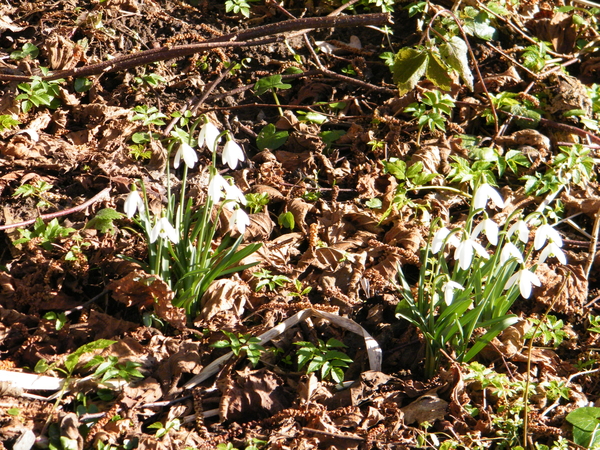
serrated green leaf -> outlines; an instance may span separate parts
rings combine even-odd
[[[473,90],[473,76],[468,61],[468,47],[464,40],[457,36],[453,36],[440,46],[440,51],[446,62],[455,70],[456,70],[461,78],[470,90]]]
[[[431,52],[428,61],[426,72],[426,77],[431,81],[439,88],[443,90],[447,91],[451,89],[452,79],[448,74],[449,70],[438,58],[434,52]]]
[[[429,56],[426,51],[409,48],[402,48],[396,55],[392,69],[394,82],[398,85],[399,95],[403,95],[413,89],[421,78],[426,73]]]

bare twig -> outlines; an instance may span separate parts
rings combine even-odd
[[[109,192],[111,188],[107,187],[90,199],[82,204],[68,209],[38,216],[37,218],[17,223],[1,225],[0,230],[6,230],[16,228],[25,227],[30,225],[34,223],[40,218],[45,221],[55,218],[64,216],[83,210],[91,205],[96,202],[107,197]]]
[[[110,72],[119,71],[156,62],[187,56],[215,48],[232,47],[248,47],[275,42],[282,38],[276,37],[262,38],[295,31],[300,32],[318,28],[349,27],[389,24],[391,23],[391,16],[386,13],[376,13],[351,16],[347,15],[303,18],[265,25],[240,32],[212,38],[200,43],[154,49],[117,57],[108,61],[68,70],[58,71],[42,79],[47,80],[69,77],[85,77]],[[27,76],[0,74],[0,81],[30,81],[31,77]]]
[[[596,215],[592,235],[593,237],[590,243],[588,253],[589,251],[588,261],[586,267],[586,279],[589,279],[589,275],[595,259],[596,253],[596,248],[598,241],[600,226],[600,210],[595,213]]]

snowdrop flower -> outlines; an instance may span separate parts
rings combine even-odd
[[[432,241],[431,251],[434,254],[438,253],[442,248],[444,242],[450,233],[450,230],[444,227],[442,227],[436,232]],[[456,247],[461,243],[455,235],[453,235],[447,240],[448,244],[454,246],[452,247]]]
[[[449,307],[452,302],[454,293],[455,289],[464,290],[464,287],[458,283],[453,281],[449,281],[443,285],[442,289],[444,293],[444,298],[445,302]]]
[[[473,239],[478,236],[481,232],[483,230],[489,242],[493,245],[497,245],[498,241],[498,226],[492,219],[486,218],[479,223],[472,232],[471,237]]]
[[[485,183],[480,186],[477,190],[474,197],[473,204],[474,209],[478,210],[486,208],[488,200],[492,200],[495,205],[502,208],[504,204],[503,200],[498,191],[493,188],[489,184]]]
[[[237,203],[242,203],[240,204],[246,205],[246,200],[245,196],[241,190],[237,186],[226,183],[225,190],[225,200],[232,200]],[[226,207],[230,210],[234,210],[235,203],[230,202],[225,204],[225,208]]]
[[[509,229],[507,235],[509,239],[513,234],[517,233],[517,238],[525,244],[528,242],[529,236],[529,230],[527,224],[524,220],[520,219],[512,225]]]
[[[124,211],[129,219],[133,217],[138,210],[141,215],[145,209],[144,203],[142,199],[137,190],[132,190],[128,195],[124,203]]]
[[[484,247],[473,239],[469,238],[470,239],[463,240],[456,248],[454,255],[454,259],[457,260],[461,269],[466,270],[470,267],[472,260],[474,251],[481,257],[485,259],[489,259],[489,256],[486,251]]]
[[[210,151],[215,152],[218,141],[218,137],[220,133],[217,127],[210,122],[207,122],[201,127],[198,138],[198,143],[201,148],[204,144],[208,147]]]
[[[225,144],[222,153],[222,160],[223,164],[227,163],[232,170],[236,168],[239,161],[244,161],[244,154],[241,147],[233,140],[228,140]]]
[[[213,203],[218,203],[223,196],[223,191],[230,187],[229,183],[218,173],[214,175],[208,186],[208,195]]]
[[[524,262],[522,254],[520,250],[511,242],[506,242],[501,252],[500,259],[500,264],[503,265],[507,262],[512,258],[515,258],[518,262],[522,264]]]
[[[553,242],[550,242],[545,248],[541,254],[539,258],[539,263],[544,263],[549,256],[553,256],[557,258],[561,264],[567,264],[566,257],[560,246]]]
[[[543,247],[547,240],[554,242],[557,246],[562,247],[562,239],[557,231],[551,226],[547,224],[542,224],[536,231],[534,242],[534,249],[538,250]]]
[[[250,221],[249,217],[246,212],[239,208],[232,213],[231,220],[231,229],[233,230],[237,229],[241,234],[244,234],[246,227],[250,225]]]
[[[177,244],[179,241],[179,237],[177,232],[166,217],[162,217],[157,221],[155,225],[152,229],[150,235],[150,243],[154,243],[160,235],[162,239],[168,238],[173,244]]]
[[[195,151],[191,146],[186,143],[182,143],[179,147],[173,162],[173,166],[176,170],[179,167],[182,156],[186,167],[193,168],[195,164],[198,160],[198,157]]]
[[[519,289],[522,297],[527,298],[531,295],[532,285],[541,286],[541,282],[537,276],[532,272],[524,268],[519,271],[512,276],[508,281],[504,289],[510,289],[518,280],[519,284]]]

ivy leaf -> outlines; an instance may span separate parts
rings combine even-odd
[[[441,62],[435,53],[430,50],[430,55],[426,71],[426,77],[431,81],[439,88],[445,91],[449,91],[451,89],[452,79],[448,74],[449,70],[447,66]]]
[[[394,81],[397,85],[399,90],[399,95],[403,95],[413,89],[421,78],[425,73],[427,69],[429,57],[428,53],[424,50],[420,50],[404,47],[396,55],[394,63],[392,67]]]
[[[473,83],[474,79],[468,62],[468,47],[464,40],[457,36],[454,36],[447,40],[448,41],[440,46],[440,51],[445,60],[452,68],[458,72],[461,78],[471,91],[473,88]]]

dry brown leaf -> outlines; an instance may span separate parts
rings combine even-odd
[[[246,283],[242,282],[239,278],[228,278],[214,281],[205,292],[201,300],[201,311],[198,317],[199,319],[208,321],[218,314],[225,311],[232,311],[238,318],[242,316],[244,312],[244,308],[250,294],[250,290]]]
[[[440,398],[435,394],[427,394],[420,397],[405,407],[400,408],[404,415],[404,422],[407,426],[416,422],[419,424],[425,422],[433,423],[437,420],[443,420],[445,416],[448,406],[448,402]]]
[[[282,379],[265,368],[257,370],[248,369],[236,372],[232,380],[228,380],[226,390],[222,393],[221,404],[227,404],[227,408],[221,411],[223,415],[220,420],[230,420],[244,422],[270,416],[290,406],[291,402],[284,388]]]
[[[550,266],[546,264],[541,264],[537,267],[536,273],[541,281],[542,286],[534,290],[536,302],[545,310],[553,303],[552,310],[563,314],[582,317],[587,313],[583,306],[587,303],[588,293],[588,282],[582,266],[567,265],[561,270],[554,269]],[[566,278],[566,283],[563,289],[562,286]]]

